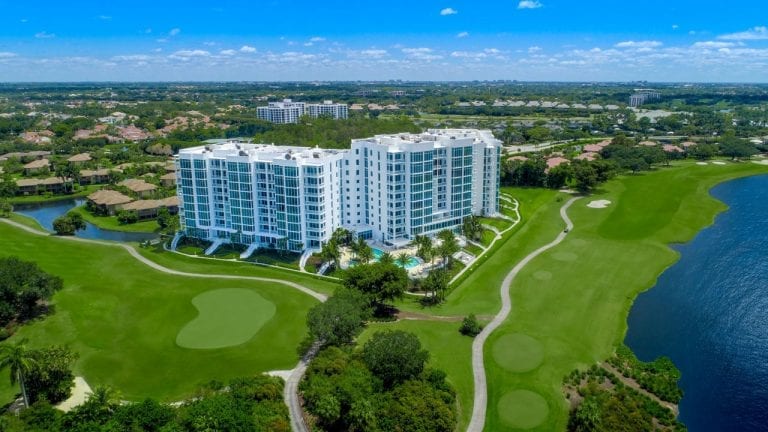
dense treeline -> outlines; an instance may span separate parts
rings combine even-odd
[[[306,408],[315,424],[314,430],[335,431],[399,431],[420,432],[437,431],[448,432],[453,431],[456,425],[455,391],[446,381],[446,375],[442,371],[426,368],[428,353],[421,349],[421,344],[415,335],[400,331],[375,333],[359,352],[348,348],[329,347],[320,352],[310,364],[305,378],[300,385]]]
[[[60,432],[113,431],[163,431],[167,432],[248,431],[265,431],[286,432],[291,431],[287,408],[283,401],[283,381],[279,378],[262,375],[254,377],[233,379],[226,388],[220,383],[213,383],[201,389],[195,397],[178,406],[166,405],[150,398],[138,403],[125,403],[120,400],[120,395],[109,388],[97,387],[84,403],[66,414],[55,409],[45,400],[39,400],[18,415],[8,413],[0,418],[0,430],[11,432],[34,431]]]
[[[369,137],[378,134],[405,132],[419,133],[422,129],[414,124],[412,120],[406,117],[379,118],[353,117],[345,120],[335,120],[328,118],[309,119],[305,117],[299,124],[277,125],[270,129],[254,136],[255,142],[270,143],[285,145],[318,146],[326,148],[349,148],[352,139]]]

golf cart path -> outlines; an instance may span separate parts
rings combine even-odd
[[[304,286],[296,283],[280,279],[268,278],[253,276],[244,276],[217,274],[212,274],[192,273],[175,270],[165,267],[143,256],[133,247],[129,245],[119,243],[87,239],[69,236],[55,236],[57,238],[84,243],[95,244],[114,247],[119,247],[125,250],[138,261],[158,271],[169,274],[187,277],[218,279],[228,279],[249,280],[282,284],[298,290],[315,298],[320,301],[325,301],[327,296]],[[29,227],[11,220],[2,218],[1,221],[33,234],[44,236],[53,236],[50,232],[43,231]]]
[[[227,279],[248,280],[283,284],[309,295],[322,302],[327,301],[327,296],[297,283],[278,279],[248,276],[190,273],[170,269],[150,260],[139,253],[136,249],[129,245],[74,237],[60,236],[61,239],[85,243],[119,247],[125,250],[138,261],[158,271],[169,274],[187,277],[218,279]],[[288,406],[293,430],[303,432],[308,431],[303,415],[297,392],[298,384],[301,380],[309,362],[317,352],[317,348],[313,347],[307,355],[299,361],[298,365],[290,371],[290,375],[286,382],[284,390],[284,399]],[[8,219],[0,218],[0,221],[33,234],[43,236],[51,236],[50,232],[38,230]]]
[[[474,398],[472,416],[466,432],[482,432],[484,428],[487,408],[487,380],[484,367],[484,356],[483,347],[489,335],[507,319],[511,311],[511,305],[510,286],[514,279],[527,264],[542,253],[560,244],[574,226],[567,214],[568,208],[580,197],[574,197],[567,201],[560,209],[560,216],[566,224],[566,229],[560,232],[552,242],[537,249],[521,260],[506,276],[500,288],[500,293],[502,301],[502,308],[494,318],[473,341],[472,350],[472,364],[474,379]]]

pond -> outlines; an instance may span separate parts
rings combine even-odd
[[[70,210],[85,203],[83,199],[72,199],[52,202],[30,204],[20,204],[14,206],[14,211],[18,213],[34,219],[49,231],[53,231],[53,221],[58,217],[65,214]],[[140,242],[157,238],[159,235],[152,233],[133,233],[114,231],[102,229],[86,222],[86,229],[77,232],[75,236],[83,238],[124,242]]]

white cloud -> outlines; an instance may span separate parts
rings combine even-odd
[[[172,36],[170,37],[176,36],[181,33],[181,29],[177,28],[170,29],[169,36]]]
[[[501,52],[499,49],[495,48],[487,48],[482,51],[487,54],[496,55],[501,54]]]
[[[764,26],[756,26],[746,31],[722,35],[718,37],[718,39],[729,40],[768,40],[768,27]]]
[[[108,21],[112,20],[112,17],[110,16],[104,15],[100,15],[99,14],[98,19],[106,21]]]
[[[326,41],[327,40],[323,37],[315,36],[317,37],[312,37],[309,41],[314,43]]]
[[[707,41],[702,42],[697,42],[692,45],[695,48],[700,48],[717,49],[733,47],[736,44],[731,42]]]
[[[152,33],[152,29],[150,28],[146,28],[144,31],[145,34],[150,34]]]
[[[50,33],[45,32],[47,31],[42,31],[35,34],[35,38],[42,39],[48,39],[53,38],[57,35]]]
[[[16,57],[17,55],[16,53],[10,52],[0,52],[0,59]]]
[[[205,50],[201,50],[197,49],[198,50],[179,50],[168,56],[171,58],[185,61],[194,58],[210,57],[210,52]]]
[[[218,43],[211,41],[206,41],[202,43],[204,44],[202,45],[206,46],[210,46],[209,47],[218,45],[216,44]]]
[[[236,54],[237,52],[236,50],[232,49],[227,49],[219,52],[220,55],[227,56],[232,56]]]
[[[375,59],[380,59],[385,57],[388,55],[388,51],[383,49],[365,49],[367,50],[356,51],[352,51],[348,52],[348,56],[354,58]]]
[[[469,32],[465,31],[462,31],[455,36],[458,38],[464,38],[469,36]]]
[[[156,42],[161,43],[167,43],[168,41],[168,39],[166,38],[159,38],[161,39],[156,39]]]
[[[110,59],[113,61],[145,61],[150,60],[151,57],[146,55],[116,55],[118,56],[114,56]]]
[[[674,30],[678,29],[679,27],[679,25],[678,24],[674,24],[670,27]]]
[[[446,16],[451,15],[458,14],[458,11],[450,7],[449,7],[441,10],[440,13],[441,16]]]
[[[528,52],[531,53],[535,53],[543,50],[542,49],[542,48],[538,46],[532,46],[528,48]]]
[[[537,0],[521,0],[518,5],[518,9],[535,9],[543,7],[543,4]]]
[[[408,58],[427,61],[438,60],[443,58],[441,55],[433,54],[433,50],[431,48],[423,47],[417,48],[404,48],[401,50]]]
[[[251,46],[245,45],[241,47],[239,51],[243,53],[253,53],[257,51],[257,49]]]
[[[659,47],[663,45],[661,42],[657,41],[647,40],[649,41],[634,41],[625,41],[617,43],[614,47],[621,48],[654,48]]]
[[[455,51],[450,54],[451,57],[455,58],[478,59],[482,59],[487,57],[487,54],[483,52],[456,51]]]

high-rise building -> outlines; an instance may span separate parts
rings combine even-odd
[[[309,104],[302,102],[294,102],[290,99],[285,99],[280,102],[269,102],[267,106],[257,107],[257,116],[259,119],[279,124],[298,123],[301,116],[306,115],[315,118],[325,115],[330,116],[335,119],[344,119],[348,118],[348,106],[328,100],[318,104]]]
[[[348,119],[348,107],[346,104],[334,103],[330,100],[326,100],[321,104],[306,104],[306,114],[313,118],[316,118],[322,116],[329,116],[335,119]]]
[[[285,99],[280,102],[269,102],[267,106],[257,107],[257,117],[262,120],[278,124],[298,123],[299,119],[305,112],[305,103],[301,102],[294,102],[290,99]]]
[[[382,135],[353,141],[351,150],[331,150],[257,144],[228,143],[180,150],[178,157],[177,177],[182,230],[188,236],[207,240],[261,247],[283,248],[295,251],[319,248],[338,227],[346,227],[361,237],[395,245],[409,242],[417,235],[432,235],[444,229],[458,231],[468,215],[492,215],[498,213],[500,144],[489,131],[453,130],[431,130],[421,134]]]

